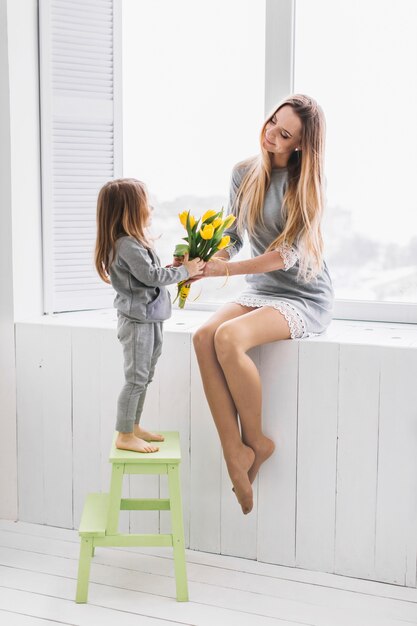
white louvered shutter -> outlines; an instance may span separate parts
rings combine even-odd
[[[113,290],[99,279],[94,267],[94,250],[96,234],[96,203],[98,190],[107,180],[121,176],[122,167],[121,54],[121,0],[40,0],[39,4],[42,180],[42,206],[44,273],[44,300],[46,313],[111,307],[114,296]]]

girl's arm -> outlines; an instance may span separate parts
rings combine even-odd
[[[178,267],[164,268],[153,264],[152,260],[146,248],[133,239],[126,237],[121,243],[118,252],[118,258],[116,261],[126,267],[135,278],[145,285],[151,287],[172,285],[187,278],[191,275],[185,265]]]

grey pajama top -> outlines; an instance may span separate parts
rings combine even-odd
[[[299,266],[299,254],[296,245],[290,246],[285,244],[277,248],[284,262],[284,269],[269,272],[246,275],[247,288],[234,301],[246,306],[254,307],[271,306],[277,309],[283,314],[289,325],[292,339],[322,334],[330,323],[332,316],[334,293],[332,282],[325,259],[322,272],[309,283],[297,278]],[[288,168],[272,169],[270,185],[265,195],[263,213],[265,225],[257,224],[254,234],[249,236],[252,258],[261,255],[284,229],[284,220],[282,214],[282,203],[288,179]],[[232,173],[229,203],[229,211],[236,215],[236,211],[232,210],[233,202],[245,172],[242,166],[235,166]],[[236,222],[225,231],[224,235],[230,235],[232,245],[226,249],[231,259],[244,244],[237,230]]]

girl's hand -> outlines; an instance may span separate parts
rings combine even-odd
[[[187,269],[189,273],[189,278],[203,275],[204,268],[206,263],[198,257],[192,260],[189,260],[189,255],[187,252],[184,256],[183,264]]]
[[[222,260],[218,257],[216,258],[212,257],[206,264],[204,268],[203,274],[203,278],[210,277],[224,276],[228,274],[227,269],[228,262],[226,260]]]
[[[173,261],[172,265],[173,267],[177,267],[183,264],[184,257],[182,256],[173,256]]]

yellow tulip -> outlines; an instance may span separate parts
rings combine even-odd
[[[223,236],[217,247],[219,251],[220,250],[224,248],[229,245],[230,241],[230,236]]]
[[[234,222],[236,219],[237,218],[233,215],[231,214],[225,218],[224,223],[225,229],[229,228]]]
[[[214,234],[214,229],[213,225],[209,224],[210,225],[207,224],[199,231],[201,236],[204,240],[208,240],[212,238]]]
[[[223,220],[219,217],[212,222],[212,224],[215,229],[223,224]]]
[[[187,217],[189,213],[188,211],[183,211],[182,213],[178,214],[181,224],[186,228],[187,221]],[[195,225],[196,221],[196,219],[192,216],[190,214],[190,224],[191,228]]]
[[[218,212],[214,210],[209,210],[203,215],[202,219],[202,223],[204,222],[211,217],[212,217]]]
[[[179,308],[184,308],[191,286],[191,284],[184,283],[181,287],[179,293]]]

